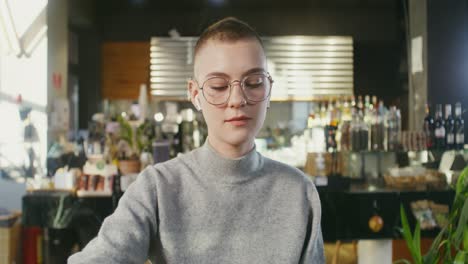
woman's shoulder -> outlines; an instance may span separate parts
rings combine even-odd
[[[264,168],[265,172],[271,174],[276,175],[284,179],[292,180],[302,184],[313,184],[311,178],[302,171],[295,167],[277,160],[276,160],[263,156],[264,164]]]
[[[310,176],[305,173],[299,169],[295,167],[279,161],[271,159],[272,158],[263,157],[264,161],[264,168],[265,174],[269,174],[268,176],[276,181],[280,182],[283,186],[297,190],[301,190],[311,203],[313,208],[320,207],[320,201],[317,190],[314,183]]]
[[[192,151],[187,153],[182,153],[175,157],[163,162],[160,162],[149,166],[144,170],[148,170],[148,173],[157,178],[162,177],[171,177],[182,174],[185,172],[192,170],[191,167],[192,160],[191,162]]]

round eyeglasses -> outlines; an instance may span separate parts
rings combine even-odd
[[[208,103],[215,105],[221,105],[227,103],[231,94],[233,83],[239,82],[243,94],[247,102],[256,103],[266,100],[270,96],[273,80],[269,74],[270,73],[255,73],[247,75],[240,80],[236,80],[230,81],[223,77],[211,77],[204,81],[202,86],[200,88],[202,91],[204,97]]]

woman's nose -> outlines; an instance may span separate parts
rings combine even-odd
[[[246,104],[246,99],[241,86],[241,83],[237,81],[236,81],[231,84],[231,93],[228,102],[228,106],[231,107],[240,107]]]

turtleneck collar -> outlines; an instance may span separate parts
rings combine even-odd
[[[263,159],[261,154],[256,151],[256,145],[248,152],[244,155],[238,158],[233,159],[224,157],[209,143],[208,139],[206,139],[203,145],[194,151],[193,154],[195,165],[199,170],[200,176],[214,182],[230,183],[231,184],[244,182],[256,176],[256,173],[260,171],[263,166]]]

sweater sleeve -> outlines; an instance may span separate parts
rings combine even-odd
[[[104,220],[97,237],[90,241],[82,251],[73,255],[68,259],[68,263],[74,264],[85,263],[136,263],[141,264],[145,262],[148,258],[150,242],[155,236],[157,231],[156,210],[157,206],[156,189],[154,182],[154,178],[156,171],[153,167],[147,167],[129,187],[121,198],[115,212]]]
[[[307,194],[310,206],[310,212],[306,238],[304,242],[302,255],[301,257],[300,264],[321,263],[325,263],[324,248],[322,233],[321,228],[321,208],[320,199],[317,191],[314,185],[311,181],[308,181],[307,188]]]

